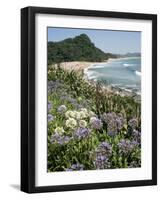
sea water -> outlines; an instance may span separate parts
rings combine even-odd
[[[101,81],[106,85],[111,85],[127,91],[134,92],[138,94],[140,94],[141,90],[141,57],[129,57],[127,58],[112,59],[110,60],[109,58],[108,62],[100,63],[91,65],[86,71],[87,78],[90,79]]]

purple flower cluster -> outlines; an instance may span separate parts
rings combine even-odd
[[[56,133],[52,135],[50,139],[50,141],[53,145],[53,143],[58,143],[59,145],[63,145],[69,142],[72,138],[68,136],[61,136],[60,134]]]
[[[138,146],[139,146],[140,143],[136,140],[132,140],[131,143],[131,144],[133,147],[134,148]]]
[[[119,143],[118,142],[119,151],[120,153],[126,155],[130,153],[131,153],[131,152],[133,149],[137,144],[130,141],[131,140],[125,139],[121,139]]]
[[[64,113],[67,109],[65,105],[62,105],[58,107],[57,111],[60,113]]]
[[[61,93],[60,99],[66,101],[70,103],[75,103],[77,101],[68,94],[66,93],[63,94]]]
[[[111,167],[109,166],[111,166],[109,161],[108,160],[107,156],[101,155],[97,155],[95,161],[94,160],[94,164],[97,170],[98,169],[106,169]]]
[[[97,148],[96,152],[97,154],[106,155],[110,156],[112,152],[112,147],[109,143],[105,142],[102,142]]]
[[[48,104],[48,114],[52,108],[52,105],[49,101]]]
[[[71,97],[69,98],[68,99],[69,103],[73,104],[77,103],[77,100]]]
[[[60,81],[56,80],[57,81],[48,81],[48,93],[50,93],[55,91],[59,88],[61,84]]]
[[[72,167],[66,169],[66,171],[80,171],[84,170],[84,165],[82,164],[76,163],[78,164],[74,164],[70,166]]]
[[[141,141],[141,132],[139,132],[139,131],[134,129],[132,135],[133,133],[133,136],[134,140],[138,142],[140,145]]]
[[[48,113],[47,118],[48,122],[50,122],[54,120],[55,118],[53,115],[49,114]]]
[[[85,128],[80,127],[76,129],[73,136],[77,139],[81,139],[86,138],[90,135],[90,129],[86,128]]]
[[[94,161],[94,166],[95,164],[96,169],[105,169],[110,168],[110,161],[109,163],[108,159],[111,155],[112,151],[112,147],[109,143],[105,142],[102,142],[97,148],[95,152],[96,153],[96,157]]]
[[[60,100],[62,100],[66,101],[69,97],[68,95],[64,94],[60,96]]]
[[[69,104],[73,104],[72,105],[75,109],[79,109],[84,107],[84,106],[78,103],[77,100],[73,98],[69,95],[65,94],[66,95],[61,95],[60,98],[63,102],[64,101],[71,103]]]
[[[141,166],[141,162],[136,161],[132,161],[129,166],[129,168],[137,168]]]
[[[122,114],[118,113],[120,114],[117,114],[113,112],[109,113],[105,113],[102,115],[102,119],[107,125],[108,130],[108,134],[111,136],[115,136],[123,127],[125,123],[125,119],[123,118]]]
[[[102,119],[100,119],[96,117],[91,117],[90,122],[90,124],[93,129],[100,130],[102,128],[103,124],[101,120]]]
[[[129,120],[128,123],[128,124],[133,130],[136,129],[136,128],[138,124],[138,122],[136,118],[133,118]]]

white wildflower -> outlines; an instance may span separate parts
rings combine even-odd
[[[90,123],[92,123],[98,119],[95,117],[91,117],[90,119]]]
[[[66,120],[66,125],[68,128],[72,128],[72,129],[76,127],[77,125],[77,121],[73,118],[68,118],[70,119]]]
[[[65,116],[67,118],[74,118],[75,116],[75,112],[70,110],[68,111],[66,111]]]
[[[83,128],[85,128],[87,126],[87,122],[84,120],[80,120],[79,122],[79,126]]]
[[[55,133],[60,134],[60,135],[64,133],[64,131],[63,127],[58,127],[55,129]]]
[[[79,112],[80,116],[80,120],[81,119],[87,118],[88,115],[86,115],[88,114],[83,111],[81,111]]]
[[[80,120],[81,118],[80,112],[76,111],[75,112],[75,119]]]
[[[85,113],[88,113],[87,109],[85,108],[84,108],[79,109]]]

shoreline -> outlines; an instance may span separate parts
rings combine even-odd
[[[60,63],[60,67],[64,69],[65,70],[71,71],[73,70],[77,72],[82,73],[86,81],[87,81],[91,84],[92,82],[92,84],[96,83],[96,80],[92,79],[91,80],[89,79],[87,74],[87,70],[91,68],[94,68],[94,65],[99,64],[97,65],[101,65],[105,63],[107,63],[106,64],[114,61],[115,60],[126,59],[124,58],[111,58],[106,61],[100,62],[96,62],[78,61],[64,62]],[[117,86],[109,85],[103,85],[103,88],[107,93],[112,94],[119,95],[123,97],[126,96],[133,97],[137,102],[141,102],[141,94],[136,93],[138,92],[127,90],[129,89],[124,89]],[[51,66],[57,67],[57,64],[55,64]]]
[[[110,58],[107,60],[105,60],[101,62],[96,62],[82,61],[78,61],[62,62],[60,63],[60,67],[61,67],[66,70],[72,71],[73,70],[78,72],[84,70],[86,70],[90,68],[96,64],[100,65],[109,63],[115,60],[119,60],[121,58]],[[55,67],[56,66],[57,68],[57,64],[53,64],[55,65],[51,65]]]
[[[75,71],[80,72],[85,69],[87,69],[89,67],[94,64],[98,64],[100,62],[94,62],[80,61],[72,61],[70,62],[64,62],[60,63],[60,67],[64,69],[64,70],[68,70],[70,71],[74,70]],[[51,65],[55,67],[56,66],[57,68],[57,64],[53,64],[55,65]]]

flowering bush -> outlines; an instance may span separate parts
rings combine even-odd
[[[48,103],[47,108],[48,112],[47,116],[48,126],[48,172],[61,171],[90,170],[95,170],[121,168],[132,168],[141,166],[141,135],[140,104],[134,101],[132,97],[122,97],[118,95],[111,95],[105,93],[100,85],[95,85],[88,82],[80,75],[74,72],[68,72],[60,68],[61,69],[50,69],[48,76]]]

